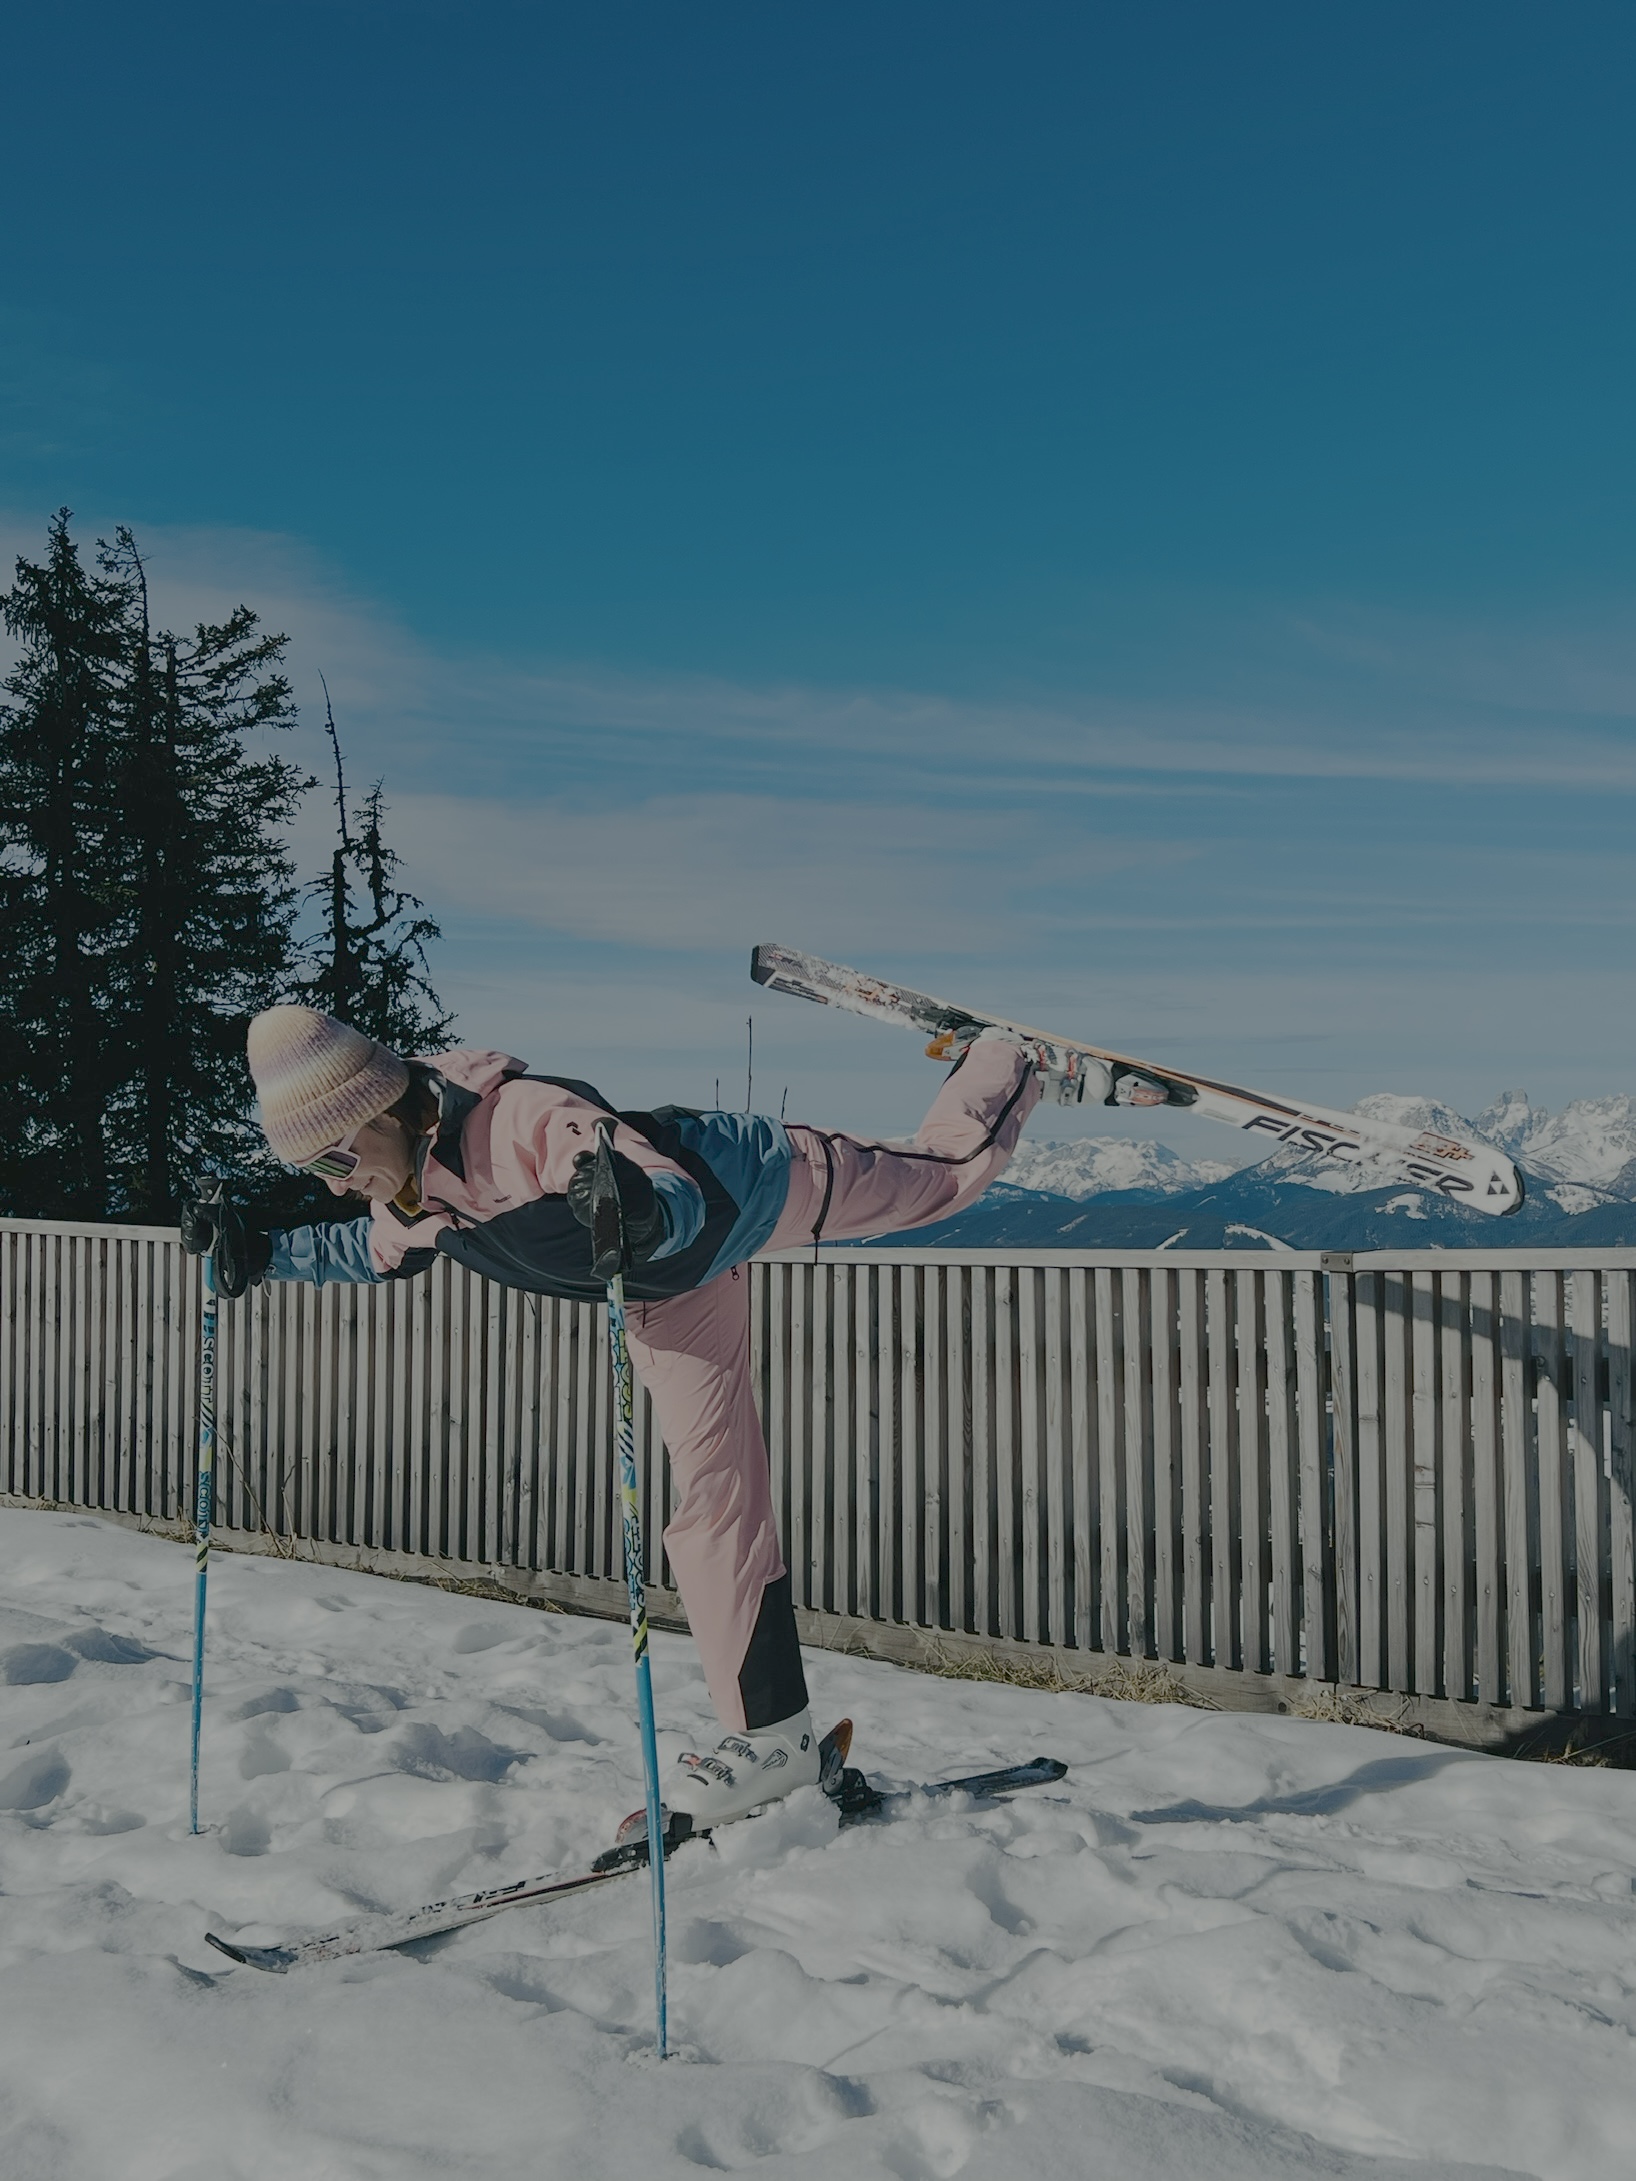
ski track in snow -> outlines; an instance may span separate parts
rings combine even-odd
[[[816,1713],[857,1719],[856,1759],[889,1784],[1053,1753],[1073,1766],[1064,1784],[991,1807],[931,1805],[841,1836],[816,1790],[670,1865],[672,2063],[652,2058],[649,1898],[643,1877],[394,1953],[273,1977],[226,1964],[203,1943],[206,1927],[258,1939],[585,1862],[642,1797],[627,1630],[291,1562],[228,1556],[213,1562],[200,1839],[185,1832],[191,1554],[82,1515],[0,1510],[0,2171],[8,2181],[313,2181],[534,2174],[614,2181],[733,2172],[829,2181],[1079,2175],[1122,2181],[1406,2181],[1511,2174],[1626,2181],[1636,2145],[1636,1781],[1621,1773],[1508,1764],[1357,1729],[938,1680],[868,1661],[809,1653]],[[663,1760],[713,1735],[692,1647],[660,1634],[654,1645]]]

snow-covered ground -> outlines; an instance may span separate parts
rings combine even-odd
[[[1043,1750],[1071,1763],[1063,1786],[988,1808],[931,1804],[840,1836],[816,1791],[671,1865],[673,2062],[652,2060],[648,1901],[641,1877],[401,1953],[273,1977],[231,1966],[203,1944],[207,1926],[263,1937],[585,1860],[640,1795],[624,1630],[273,1559],[218,1559],[213,1570],[202,1838],[184,1828],[191,1555],[82,1516],[0,1511],[0,2173],[9,2181],[352,2181],[451,2176],[639,2181],[729,2171],[841,2181],[1083,2176],[1114,2181],[1268,2181],[1513,2174],[1624,2181],[1636,2166],[1636,1780],[1627,1774],[1509,1764],[1357,1729],[946,1682],[831,1654],[811,1659],[817,1708],[859,1720],[858,1757],[887,1780],[954,1773]],[[655,1662],[666,1753],[709,1732],[702,1687],[686,1641],[660,1637]]]

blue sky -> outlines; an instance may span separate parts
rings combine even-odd
[[[318,671],[327,673],[359,775],[383,772],[411,877],[446,925],[439,972],[467,1035],[600,1080],[621,1100],[740,1095],[748,945],[776,936],[1117,1045],[1341,1105],[1372,1088],[1425,1089],[1473,1109],[1511,1083],[1546,1101],[1635,1087],[1636,431],[1636,17],[1624,0],[1537,4],[838,5],[94,5],[12,13],[0,101],[0,550],[35,550],[58,503],[90,534],[128,520],[151,549],[161,607],[180,619],[242,596],[292,635],[302,754],[318,764]],[[811,1119],[901,1129],[936,1079],[889,1033],[756,997],[759,1091]],[[1178,1121],[1169,1140],[1214,1153],[1219,1133]]]

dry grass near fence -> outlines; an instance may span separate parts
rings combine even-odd
[[[1604,1750],[1585,1747],[1571,1741],[1561,1749],[1546,1753],[1539,1761],[1549,1764],[1595,1768],[1614,1768],[1614,1758]]]
[[[946,1678],[997,1683],[1052,1692],[1093,1694],[1110,1700],[1162,1704],[1180,1704],[1213,1711],[1222,1707],[1190,1688],[1163,1663],[1115,1658],[1096,1671],[1065,1673],[1055,1659],[1046,1656],[1038,1659],[985,1652],[934,1651],[925,1662],[925,1670]]]
[[[1362,1727],[1423,1739],[1427,1738],[1425,1727],[1409,1718],[1409,1704],[1387,1693],[1368,1692],[1333,1684],[1318,1684],[1310,1692],[1290,1702],[1287,1716]]]
[[[213,1531],[211,1542],[212,1555],[254,1552],[241,1541],[248,1536],[266,1540],[274,1557],[342,1572],[367,1574],[391,1581],[416,1584],[456,1595],[548,1613],[562,1613],[569,1610],[560,1603],[481,1576],[466,1577],[371,1565],[361,1555],[355,1560],[333,1559],[302,1550],[302,1539],[264,1528],[250,1532]],[[191,1546],[194,1538],[193,1524],[179,1518],[141,1517],[132,1525],[141,1532]],[[68,1503],[44,1501],[36,1503],[43,1511],[84,1512]]]

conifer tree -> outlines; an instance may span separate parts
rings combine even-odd
[[[341,747],[326,680],[326,731],[333,750],[336,778],[337,835],[329,874],[309,889],[320,905],[320,931],[310,951],[312,967],[302,986],[302,999],[402,1053],[438,1051],[448,1043],[452,1022],[431,984],[425,948],[442,934],[436,921],[424,913],[424,903],[394,883],[400,859],[385,843],[383,785],[378,779],[362,803],[349,808]]]
[[[17,560],[14,585],[0,602],[6,629],[20,647],[0,708],[0,1077],[0,1210],[36,1216],[98,1217],[109,1209],[110,1168],[103,1123],[119,1074],[117,1000],[111,970],[125,905],[120,872],[118,785],[126,599],[121,583],[88,573],[70,536],[66,507],[51,522],[44,561]]]
[[[109,1113],[115,1187],[121,1206],[149,1219],[170,1219],[183,1186],[209,1172],[257,1173],[267,1161],[253,1118],[243,1041],[249,1015],[287,993],[295,975],[295,872],[281,835],[310,779],[287,758],[254,753],[248,739],[260,729],[286,727],[295,716],[288,681],[279,669],[287,639],[261,630],[256,613],[242,605],[221,625],[200,624],[185,638],[151,628],[145,569],[133,535],[123,527],[101,557],[105,573],[124,593],[125,648],[120,689],[123,919],[117,1006],[122,1045],[121,1087]]]

